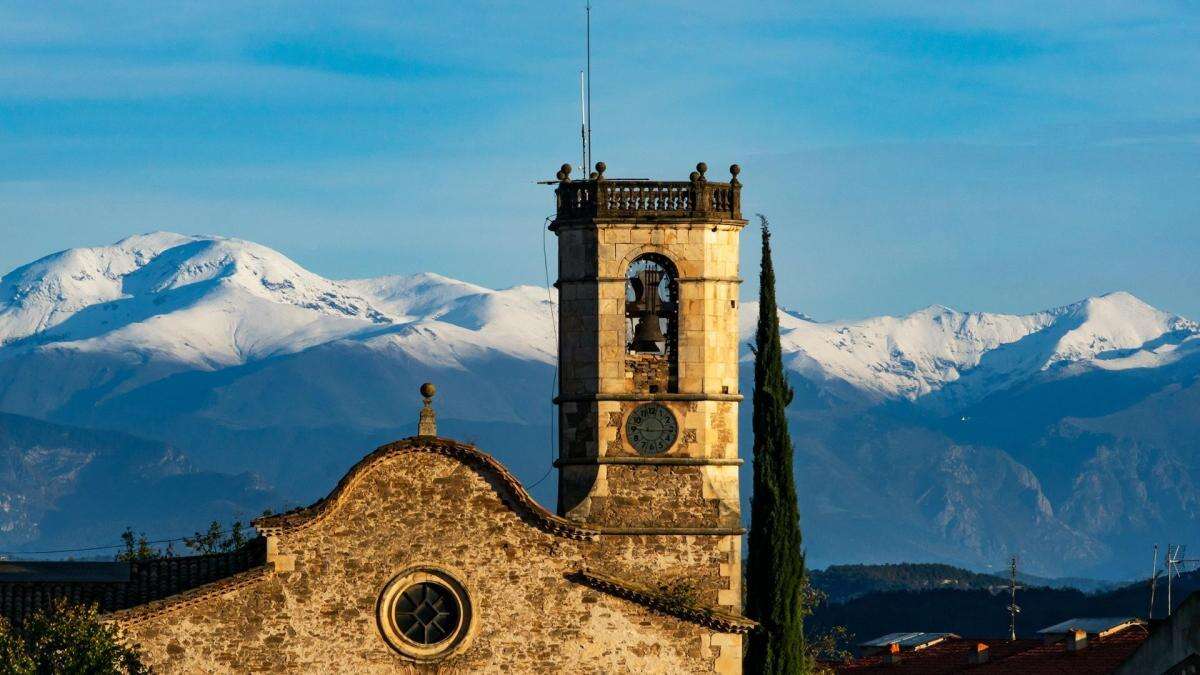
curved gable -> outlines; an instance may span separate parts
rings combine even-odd
[[[341,480],[329,495],[309,506],[299,508],[280,514],[260,518],[253,521],[253,526],[265,535],[274,535],[303,529],[322,520],[339,509],[356,484],[376,465],[399,455],[417,453],[429,453],[456,460],[475,472],[495,488],[504,503],[526,522],[553,535],[576,540],[593,540],[599,535],[597,531],[582,527],[545,509],[532,497],[515,476],[493,457],[470,445],[438,437],[411,437],[381,446],[358,462]]]

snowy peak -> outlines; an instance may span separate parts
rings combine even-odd
[[[1128,293],[1118,291],[1054,309],[1026,315],[962,312],[937,304],[900,317],[885,316],[850,322],[820,323],[781,319],[782,342],[791,368],[816,380],[842,380],[875,399],[903,398],[913,400],[939,392],[961,404],[1043,373],[1065,369],[1075,372],[1090,368],[1114,369],[1163,365],[1200,345],[1200,327],[1194,322],[1156,309]]]
[[[129,237],[111,246],[68,249],[17,269],[0,279],[0,344],[11,343],[58,327],[65,331],[57,338],[93,337],[97,322],[78,316],[86,310],[106,305],[109,315],[98,323],[115,328],[124,323],[137,322],[235,290],[276,304],[287,305],[336,317],[383,323],[390,320],[359,295],[337,283],[312,274],[278,252],[251,242],[220,237],[185,236],[164,231]],[[65,325],[78,317],[77,326]]]
[[[430,273],[408,276],[393,276],[342,282],[365,295],[404,324],[405,330],[392,332],[375,339],[375,343],[392,343],[409,351],[415,360],[462,368],[496,354],[552,364],[556,358],[557,290],[525,285],[501,290],[493,290]]]
[[[1042,366],[1048,368],[1058,364],[1080,362],[1104,356],[1106,361],[1124,358],[1130,350],[1139,351],[1143,349],[1158,353],[1168,353],[1172,335],[1183,338],[1198,331],[1197,323],[1156,309],[1128,292],[1117,292],[1090,298],[1065,309],[1062,321],[1071,326],[1057,342],[1055,351]],[[1160,344],[1154,344],[1164,336],[1168,338]]]
[[[496,290],[430,273],[339,281],[322,278],[268,247],[238,239],[157,232],[129,237],[110,246],[64,250],[17,269],[0,279],[0,359],[26,348],[54,347],[97,352],[134,353],[208,370],[294,352],[346,339],[373,349],[399,349],[418,362],[465,370],[496,357],[554,363],[556,291],[535,285]],[[1085,370],[1157,367],[1200,349],[1200,330],[1195,322],[1158,310],[1130,294],[1117,292],[1037,313],[1021,315],[966,312],[935,304],[907,315],[822,323],[800,313],[781,309],[779,317],[786,367],[812,380],[862,392],[869,400],[923,399],[956,405],[1036,377],[1066,377]],[[743,302],[740,321],[743,339],[753,339],[759,304]]]
[[[267,247],[243,240],[212,237],[196,239],[165,250],[124,280],[123,290],[130,296],[168,292],[194,285],[223,286],[240,290],[267,301],[306,309],[341,318],[361,319],[377,323],[386,323],[390,320],[361,296],[340,284],[309,272],[287,257]]]
[[[395,275],[373,278],[341,281],[344,286],[371,299],[378,306],[393,316],[403,319],[411,319],[421,317],[435,317],[460,298],[496,292],[484,287],[452,279],[433,273],[426,272],[405,276]]]
[[[159,232],[129,237],[110,246],[64,250],[13,271],[0,282],[0,358],[12,357],[23,350],[47,348],[140,355],[151,360],[171,362],[171,368],[215,369],[295,352],[342,339],[384,349],[400,346],[419,362],[452,364],[458,369],[498,354],[546,363],[553,363],[556,345],[552,320],[556,294],[540,287],[523,286],[497,291],[430,273],[344,281],[330,280],[313,273],[269,247],[240,239]]]
[[[818,378],[843,380],[876,398],[902,397],[912,399],[928,394],[960,378],[962,373],[978,365],[984,354],[1002,345],[1014,342],[1043,327],[1046,320],[1038,315],[1026,317],[999,314],[965,313],[939,306],[932,306],[901,317],[884,316],[853,322],[820,323],[795,321],[786,328],[781,324],[783,347],[793,369]]]

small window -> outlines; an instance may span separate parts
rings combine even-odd
[[[465,587],[447,573],[435,568],[413,569],[392,579],[381,592],[377,608],[377,620],[384,640],[394,649],[403,655],[419,661],[437,661],[459,651],[464,647],[470,635],[472,626],[472,607]]]
[[[434,645],[442,642],[454,635],[461,620],[461,609],[455,596],[447,587],[435,582],[422,582],[410,586],[401,593],[395,605],[396,622],[402,635],[417,644],[424,645]]]

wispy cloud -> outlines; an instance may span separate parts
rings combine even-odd
[[[1197,281],[1180,261],[1200,257],[1200,244],[1186,234],[1200,213],[1195,191],[1182,187],[1199,173],[1200,11],[1193,3],[1017,0],[965,3],[902,0],[729,2],[593,0],[595,153],[617,172],[682,178],[696,160],[743,162],[749,202],[798,228],[780,263],[796,270],[789,293],[809,311],[827,316],[894,310],[935,302],[1001,309],[1008,293],[997,277],[1026,289],[1095,283],[1095,290],[1158,284],[1134,291],[1181,312],[1200,316],[1200,306],[1184,292]],[[0,178],[0,271],[66,245],[114,240],[123,228],[173,227],[246,236],[302,252],[335,275],[429,268],[503,286],[541,275],[540,222],[550,200],[533,182],[578,153],[578,69],[582,64],[582,13],[575,3],[435,3],[366,1],[331,5],[323,2],[91,3],[8,2],[0,9]],[[1088,255],[1053,268],[1048,257],[1029,264],[1029,252],[1060,251],[1079,237]],[[959,265],[952,298],[937,294],[928,264]],[[1121,244],[1130,231],[1152,232],[1157,239]],[[370,245],[349,248],[345,231]],[[990,280],[972,281],[968,261]]]

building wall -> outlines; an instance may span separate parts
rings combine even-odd
[[[737,405],[739,400],[738,365],[739,238],[746,221],[713,218],[660,218],[650,222],[589,219],[554,223],[559,242],[560,329],[560,468],[559,513],[574,520],[608,530],[658,527],[731,533],[741,528],[738,477]],[[679,284],[677,392],[640,392],[626,356],[626,274],[632,261],[651,252],[668,258],[676,268]],[[624,437],[624,420],[637,405],[652,400],[668,407],[679,421],[680,439],[671,450],[651,458],[640,458]]]
[[[1191,659],[1190,665],[1194,669],[1200,666],[1200,620],[1200,592],[1193,592],[1172,614],[1169,619],[1157,624],[1147,638],[1128,660],[1115,671],[1119,675],[1129,675],[1196,672],[1185,668],[1173,669]]]
[[[741,555],[734,536],[715,546],[707,538],[650,536],[602,536],[593,542],[570,539],[538,528],[529,515],[504,503],[505,488],[496,478],[456,459],[433,453],[405,452],[384,455],[353,476],[327,515],[275,536],[273,556],[280,571],[228,592],[166,611],[128,613],[119,619],[130,640],[139,643],[153,668],[161,672],[462,672],[683,673],[740,672],[741,639],[580,585],[565,577],[583,567],[647,584],[696,583],[701,602],[730,604],[740,589],[730,575]],[[466,588],[474,609],[473,628],[458,654],[421,669],[386,645],[377,627],[376,604],[386,583],[405,570],[426,566],[446,570]]]
[[[626,293],[625,276],[630,263],[642,254],[657,253],[673,261],[680,279],[679,391],[723,395],[738,393],[738,269],[740,232],[746,222],[734,219],[691,222],[643,224],[632,222],[594,223],[590,221],[558,224],[559,252],[561,393],[565,396],[630,393],[630,382],[625,369],[626,326],[624,308]]]

